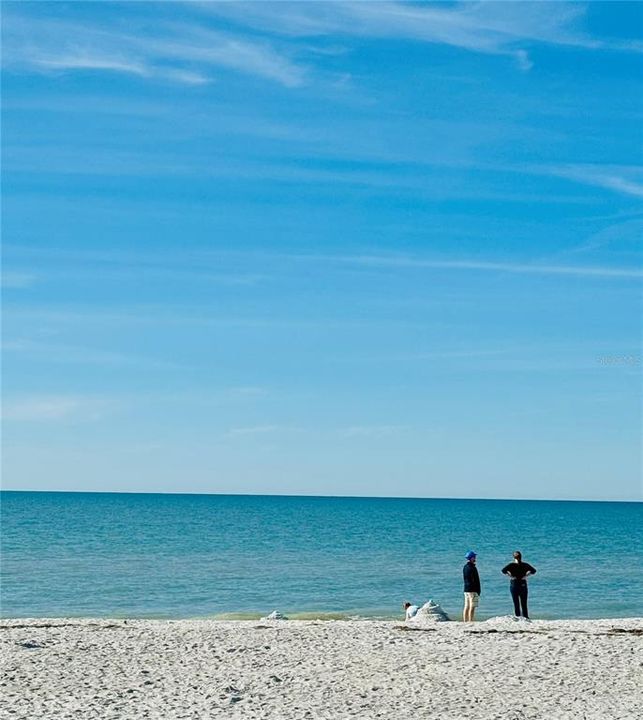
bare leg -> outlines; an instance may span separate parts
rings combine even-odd
[[[465,596],[464,606],[463,613],[463,621],[468,622],[472,621],[474,609],[472,605],[472,602],[469,596]]]

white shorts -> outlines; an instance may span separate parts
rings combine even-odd
[[[465,604],[471,607],[478,607],[479,603],[479,594],[475,592],[464,592]]]

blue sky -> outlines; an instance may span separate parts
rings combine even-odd
[[[7,3],[3,8],[3,487],[17,489],[103,490],[540,498],[641,499],[641,241],[643,225],[642,119],[643,7],[640,3],[116,3]]]

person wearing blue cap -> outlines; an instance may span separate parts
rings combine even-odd
[[[464,590],[464,599],[463,622],[473,622],[475,611],[479,603],[479,599],[481,592],[481,587],[480,580],[476,564],[477,555],[474,551],[470,550],[464,555],[467,561],[463,568]]]

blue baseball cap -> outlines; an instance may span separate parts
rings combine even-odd
[[[478,556],[477,555],[474,551],[470,550],[466,553],[465,557],[468,561],[469,560]]]

